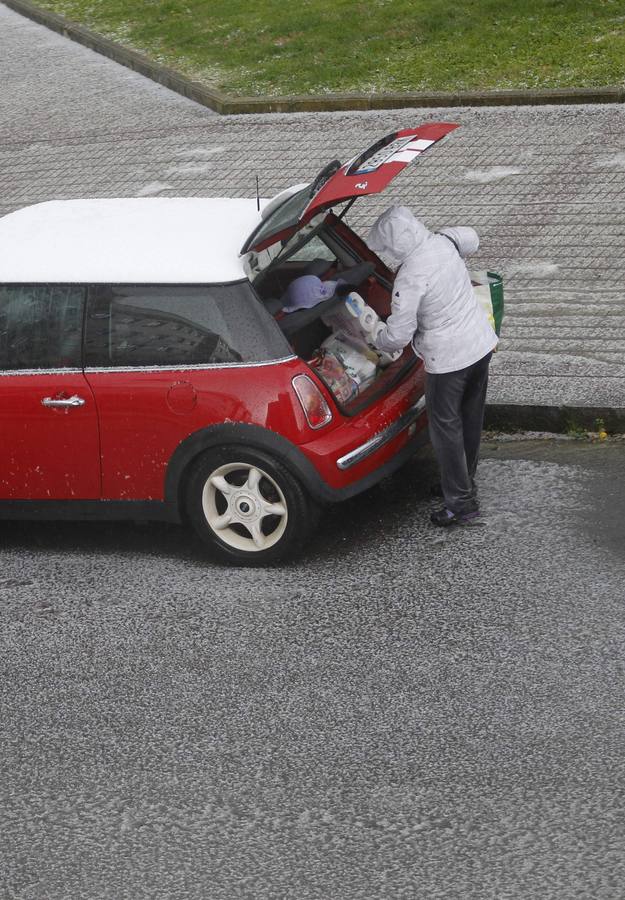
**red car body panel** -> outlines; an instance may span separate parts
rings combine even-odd
[[[280,435],[299,448],[331,488],[340,489],[367,475],[396,453],[409,437],[406,432],[348,471],[343,471],[335,465],[338,458],[361,445],[390,424],[411,406],[423,393],[423,373],[420,366],[414,369],[392,390],[359,414],[348,416],[341,413],[329,391],[302,360],[296,358],[273,365],[166,371],[86,372],[97,406],[101,437],[102,500],[163,500],[167,467],[177,447],[193,434],[212,425],[239,423],[255,425]],[[333,410],[332,423],[317,431],[309,427],[291,384],[293,376],[305,373],[316,382]]]
[[[338,490],[364,478],[382,466],[396,454],[416,432],[424,428],[427,421],[425,415],[421,415],[413,430],[407,429],[362,461],[345,471],[336,466],[339,458],[364,444],[395,421],[423,396],[425,375],[422,365],[414,368],[395,388],[354,417],[342,418],[339,426],[327,431],[323,430],[312,440],[300,447],[302,451],[313,464],[323,479],[330,487]]]
[[[256,424],[288,437],[296,443],[301,441],[300,433],[307,427],[303,412],[291,387],[291,378],[305,367],[299,359],[263,366],[168,370],[102,371],[86,371],[96,401],[101,433],[102,498],[112,500],[163,500],[165,475],[168,463],[179,444],[195,432],[212,425],[227,423]]]
[[[17,373],[3,377],[0,395],[0,427],[2,435],[0,446],[0,500],[71,500],[100,498],[99,430],[95,403],[88,384],[81,372],[57,372],[47,374]],[[75,395],[85,401],[82,407],[48,408],[42,405],[43,398],[66,399]]]

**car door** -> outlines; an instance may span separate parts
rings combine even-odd
[[[0,289],[0,500],[91,500],[100,498],[99,432],[94,400],[82,370],[81,343],[85,290],[77,285],[39,284],[4,284]]]

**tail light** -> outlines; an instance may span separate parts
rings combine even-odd
[[[328,424],[332,419],[332,412],[326,400],[317,385],[305,374],[298,374],[292,380],[292,384],[302,408],[309,426],[313,429],[318,429]]]

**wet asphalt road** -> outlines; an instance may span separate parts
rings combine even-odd
[[[0,524],[2,641],[0,693],[0,850],[3,899],[121,898],[320,898],[429,898],[619,898],[625,896],[625,551],[625,444],[522,442],[485,445],[479,477],[485,524],[439,533],[427,524],[433,465],[427,455],[369,493],[330,511],[302,561],[263,571],[223,569],[206,560],[194,539],[181,529],[160,525]]]

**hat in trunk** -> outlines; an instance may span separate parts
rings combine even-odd
[[[337,281],[328,281],[322,282],[320,278],[314,275],[305,275],[294,279],[288,287],[283,298],[283,311],[289,313],[304,309],[309,309],[314,307],[318,304],[333,297],[336,291]]]

